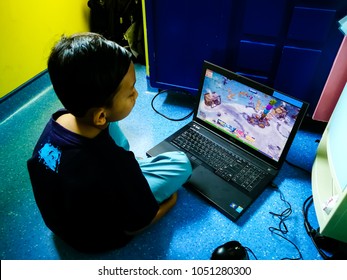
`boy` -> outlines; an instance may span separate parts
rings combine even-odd
[[[80,251],[96,252],[121,247],[128,243],[134,234],[161,218],[176,202],[176,191],[187,180],[191,173],[191,167],[186,155],[178,152],[166,153],[153,158],[137,161],[133,153],[128,150],[129,146],[117,123],[131,112],[136,101],[138,94],[134,86],[136,81],[134,67],[129,52],[115,43],[95,33],[84,33],[62,38],[53,48],[48,61],[48,70],[54,90],[65,108],[53,114],[36,145],[32,156],[27,163],[36,203],[48,228],[68,244]]]

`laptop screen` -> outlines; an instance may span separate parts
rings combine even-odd
[[[300,111],[304,103],[274,90],[231,72],[222,73],[211,68],[206,68],[201,89],[201,94],[196,117],[206,123],[223,132],[235,140],[234,142],[238,141],[264,155],[270,159],[278,162],[293,129]]]

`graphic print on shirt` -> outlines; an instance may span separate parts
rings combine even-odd
[[[39,151],[39,160],[44,163],[46,167],[57,173],[58,173],[58,169],[60,162],[61,155],[61,151],[50,143],[46,143]]]

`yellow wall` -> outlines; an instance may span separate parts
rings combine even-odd
[[[55,42],[59,39],[62,34],[70,34],[89,30],[89,16],[90,10],[87,4],[88,0],[22,0],[8,1],[0,0],[0,97],[2,97],[15,89],[47,68],[47,59],[51,48]]]
[[[143,17],[144,33],[144,38],[145,52],[146,70],[146,75],[149,76],[149,65],[148,48],[147,30],[146,17],[146,9],[145,0],[142,0],[142,13]]]

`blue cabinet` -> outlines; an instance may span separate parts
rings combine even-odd
[[[145,0],[146,9],[150,82],[153,87],[164,89],[172,88],[188,90],[193,93],[197,91],[203,60],[207,60],[244,75],[289,94],[300,98],[310,103],[309,113],[313,113],[343,37],[342,33],[338,29],[338,20],[347,15],[347,0],[308,0],[304,1],[292,0],[211,0],[189,1]]]

